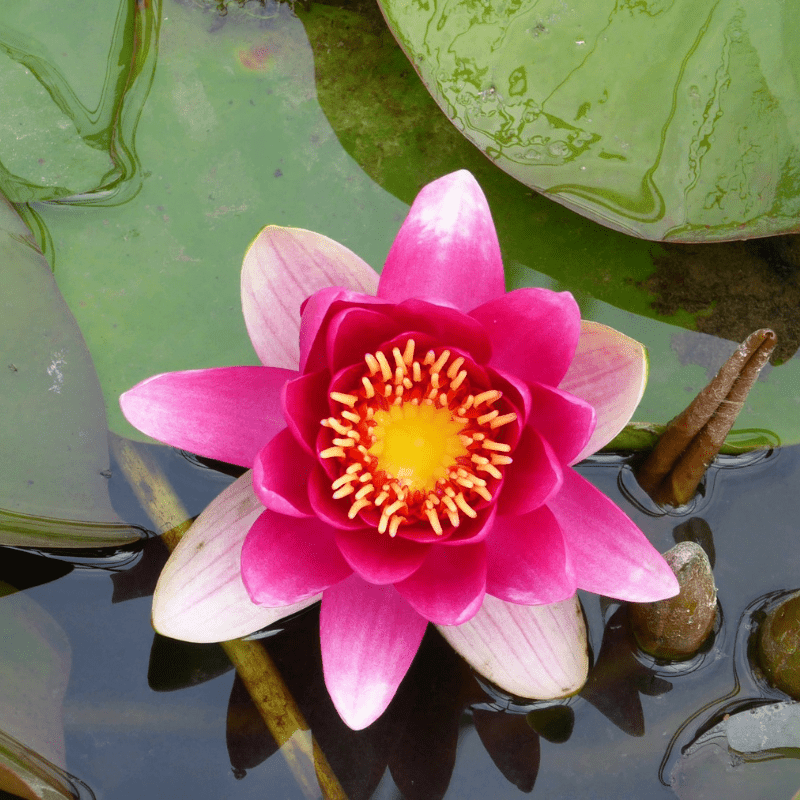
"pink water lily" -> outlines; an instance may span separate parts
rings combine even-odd
[[[510,693],[549,698],[577,691],[586,675],[585,631],[574,591],[579,588],[626,600],[647,602],[677,594],[677,583],[669,567],[628,517],[570,467],[611,440],[632,415],[647,381],[643,346],[603,325],[582,321],[573,296],[537,288],[506,292],[497,236],[485,198],[471,174],[459,171],[431,183],[419,193],[390,250],[380,279],[358,256],[323,235],[297,229],[266,227],[248,250],[241,275],[244,319],[262,366],[209,369],[154,376],[121,396],[123,412],[137,428],[176,447],[253,469],[222,493],[196,522],[166,565],[154,598],[153,623],[163,634],[194,641],[211,641],[245,635],[321,599],[320,634],[326,685],[342,718],[353,728],[366,727],[384,711],[415,654],[429,621],[469,662]]]

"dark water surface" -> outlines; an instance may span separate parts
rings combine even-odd
[[[800,785],[797,751],[782,752],[783,758],[756,763],[730,756],[707,763],[696,776],[690,760],[681,760],[681,751],[725,713],[747,705],[787,699],[764,683],[752,669],[747,652],[748,630],[764,598],[798,586],[797,521],[800,508],[800,448],[793,447],[726,461],[710,471],[703,495],[683,514],[651,516],[620,493],[639,495],[627,465],[613,457],[598,457],[579,470],[625,508],[662,552],[684,537],[698,539],[713,558],[721,615],[717,632],[704,653],[684,665],[658,665],[636,651],[629,638],[624,614],[616,604],[591,595],[584,596],[595,665],[582,695],[557,704],[523,705],[484,691],[469,670],[432,630],[387,714],[364,732],[352,733],[339,720],[326,696],[321,674],[316,611],[311,609],[264,643],[279,666],[350,798],[513,798],[527,793],[546,798],[643,798],[675,796],[668,784],[675,768],[682,778],[680,797],[789,797]],[[0,579],[52,580],[25,590],[67,634],[72,658],[63,710],[67,765],[100,799],[135,800],[142,798],[303,798],[302,793],[218,646],[185,645],[155,635],[150,625],[150,591],[167,551],[153,538],[138,557],[122,556],[69,571],[52,561],[4,549],[0,558]],[[164,463],[188,506],[198,508],[231,479],[166,452]],[[128,522],[147,524],[122,484],[112,480],[119,510]]]

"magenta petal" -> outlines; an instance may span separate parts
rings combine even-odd
[[[374,529],[352,531],[340,529],[336,531],[336,541],[343,556],[353,570],[370,583],[383,585],[397,582],[406,578],[417,570],[424,560],[431,546],[398,537],[393,538],[385,534],[380,534]]]
[[[402,324],[403,330],[419,330],[425,332],[441,343],[446,343],[449,348],[463,351],[479,364],[486,364],[491,354],[491,344],[483,326],[469,315],[453,308],[438,305],[417,299],[410,299],[394,307],[390,313],[393,318]]]
[[[344,246],[320,234],[300,229],[269,226],[261,231],[248,250],[243,261],[241,280],[242,307],[248,332],[261,363],[296,369],[299,364],[300,307],[304,300],[320,289],[333,286],[373,295],[377,288],[377,275],[365,262]]]
[[[525,288],[512,291],[474,309],[469,314],[484,325],[492,343],[493,350],[491,367],[519,376],[529,383],[541,383],[557,386],[566,373],[574,354],[580,335],[580,310],[572,295],[567,292],[558,293],[538,288]]]
[[[524,429],[519,442],[512,453],[513,463],[505,467],[505,478],[499,501],[500,513],[517,515],[526,514],[541,506],[559,489],[562,479],[562,470],[558,460],[549,444],[544,440],[536,430],[529,426]]]
[[[629,517],[608,498],[573,470],[568,468],[564,472],[564,482],[558,494],[547,503],[553,512],[563,533],[578,587],[595,593],[633,602],[650,602],[671,597],[678,593],[677,579],[663,557],[659,554]]]
[[[252,489],[251,473],[247,472],[215,498],[192,525],[173,552],[159,577],[153,600],[152,618],[155,629],[164,636],[192,642],[218,642],[247,635],[313,603],[317,598],[311,597],[295,605],[278,608],[265,608],[252,603],[242,581],[240,565],[240,554],[245,536],[264,510]]]
[[[130,423],[147,435],[176,447],[210,458],[250,468],[260,449],[285,425],[280,400],[281,391],[286,382],[298,374],[291,370],[267,367],[228,367],[222,368],[166,373],[152,377],[138,384],[120,397],[121,409]]]
[[[388,706],[416,653],[428,623],[408,605],[393,587],[373,585],[354,575],[325,591],[321,607],[320,628],[322,659],[325,682],[336,709],[346,724],[355,731],[365,728],[378,718]]]
[[[552,448],[561,464],[571,464],[589,441],[595,427],[596,416],[594,408],[586,401],[558,389],[538,384],[531,384],[529,388],[532,408],[528,423],[534,427],[546,440]]]
[[[419,192],[389,252],[379,283],[378,296],[396,303],[412,298],[418,298],[467,311],[504,293],[504,275],[498,241],[488,204],[478,183],[470,173],[462,170],[445,176],[427,185]]]
[[[487,593],[506,601],[528,605],[553,603],[571,597],[575,592],[576,586],[561,530],[552,512],[546,506],[521,516],[497,516],[491,538],[487,539]]]
[[[430,621],[438,624],[457,625],[471,619],[480,607],[485,594],[486,584],[486,549],[483,543],[455,547],[434,546],[420,568],[408,578],[396,584],[397,590],[417,612]]]
[[[400,327],[396,322],[377,311],[355,307],[347,309],[335,315],[327,329],[327,365],[333,374],[350,365],[360,363],[364,367],[364,354],[373,353],[385,342],[391,339],[400,332]]]
[[[308,517],[313,515],[307,492],[307,480],[315,462],[297,442],[289,430],[285,428],[272,439],[258,454],[253,469],[253,486],[255,491],[265,508],[281,514],[298,517]]]
[[[306,374],[287,382],[283,389],[281,400],[286,424],[300,445],[312,456],[316,456],[316,445],[320,430],[321,421],[331,416],[328,395],[330,375],[326,369],[318,372]]]
[[[262,606],[280,606],[298,602],[315,595],[347,577],[352,571],[340,554],[331,528],[315,518],[299,518],[282,515],[268,510],[262,513],[253,525],[245,539],[241,554],[242,579],[252,601]]]
[[[367,527],[360,514],[351,519],[347,516],[352,501],[348,502],[348,497],[336,499],[332,497],[333,491],[330,478],[318,464],[312,471],[308,483],[308,494],[311,505],[316,516],[327,524],[337,529],[351,530],[363,530]]]
[[[372,296],[346,290],[339,287],[329,287],[320,290],[308,298],[302,308],[299,337],[301,371],[313,371],[325,367],[324,357],[326,345],[325,336],[319,334],[325,328],[324,321],[337,311],[345,310],[351,304],[360,307],[367,305],[379,305],[386,308],[385,303]],[[332,309],[334,302],[337,308]]]
[[[571,463],[576,463],[606,445],[618,434],[631,418],[643,394],[647,380],[648,365],[645,348],[638,342],[611,328],[601,324],[583,320],[580,341],[573,361],[559,388],[585,400],[594,407],[597,415],[597,425],[589,441]]]
[[[579,601],[575,596],[559,603],[534,606],[511,604],[487,595],[480,609],[473,619],[459,626],[440,626],[439,631],[457,652],[475,669],[501,688],[513,695],[525,698],[550,699],[569,696],[581,688],[588,674],[588,653],[585,623]]]

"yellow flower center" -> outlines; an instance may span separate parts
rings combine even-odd
[[[502,477],[502,467],[511,463],[511,445],[503,441],[504,427],[517,419],[516,413],[504,409],[500,390],[473,387],[463,356],[452,357],[450,350],[429,350],[421,360],[415,358],[415,340],[407,339],[403,350],[394,346],[388,354],[381,351],[365,355],[366,369],[353,391],[329,393],[332,400],[343,407],[339,414],[322,420],[330,444],[319,452],[322,458],[335,460],[340,467],[332,484],[333,499],[349,499],[348,517],[372,513],[379,532],[395,537],[400,527],[426,521],[437,535],[443,535],[443,522],[457,528],[463,515],[475,519],[478,510],[492,499],[492,489]]]
[[[449,409],[437,408],[431,404],[416,405],[410,402],[399,405],[391,405],[387,411],[376,411],[373,418],[376,423],[371,432],[375,442],[368,448],[368,453],[377,457],[376,469],[396,477],[400,484],[412,490],[434,491],[437,481],[447,478],[448,470],[457,464],[456,458],[468,455],[468,450],[458,435],[465,423],[454,420]]]

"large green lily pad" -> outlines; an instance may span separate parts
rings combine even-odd
[[[530,2],[454,0],[433,4],[403,0],[379,0],[386,19],[429,91],[458,129],[504,170],[547,196],[603,224],[649,240],[708,241],[762,236],[800,230],[800,18],[793,4],[777,0],[545,0]]]

